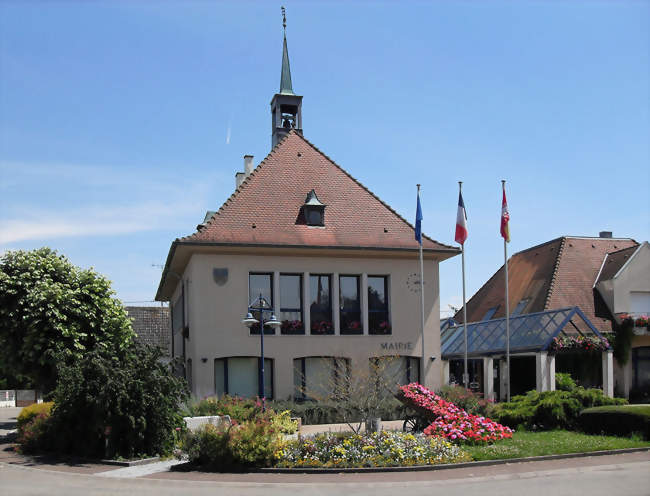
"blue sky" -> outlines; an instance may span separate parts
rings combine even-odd
[[[410,221],[414,220],[416,183],[422,183],[423,231],[435,239],[453,245],[459,179],[463,181],[469,231],[466,260],[468,298],[503,262],[502,240],[499,235],[500,179],[507,179],[511,219],[510,254],[564,234],[595,236],[602,230],[641,241],[650,238],[649,49],[650,2],[443,1],[439,2],[285,2],[294,91],[303,95],[304,135]],[[280,2],[153,2],[0,2],[0,251],[52,246],[80,266],[93,266],[112,280],[118,295],[125,302],[153,300],[163,264],[173,238],[191,233],[206,211],[218,208],[234,189],[234,173],[243,168],[243,154],[251,153],[257,164],[270,150],[269,100],[279,87],[282,37]],[[461,302],[460,256],[441,264],[441,310]]]

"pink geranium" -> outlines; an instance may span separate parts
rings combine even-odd
[[[495,422],[488,418],[468,413],[454,404],[445,400],[420,384],[416,383],[400,386],[398,395],[401,401],[408,406],[433,420],[431,424],[423,430],[425,435],[442,437],[454,441],[478,444],[488,443],[512,437],[512,430],[508,427]]]

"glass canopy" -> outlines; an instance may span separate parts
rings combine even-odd
[[[591,335],[602,336],[578,307],[570,307],[517,316],[509,318],[510,332],[510,353],[538,352],[547,350],[554,338],[560,335],[578,334],[586,336]],[[475,357],[506,353],[506,318],[501,318],[467,324],[467,342],[468,356]],[[441,346],[443,359],[460,358],[464,356],[464,339],[463,324],[448,327],[441,331]]]

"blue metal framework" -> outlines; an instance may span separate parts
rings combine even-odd
[[[578,307],[565,308],[510,317],[510,350],[512,354],[520,353],[546,351],[552,343],[554,338],[561,334],[585,334],[573,321],[579,319],[586,324],[589,334],[593,334],[603,339],[603,337]],[[468,356],[477,357],[503,354],[506,350],[506,327],[505,318],[471,323],[467,323]],[[447,327],[441,333],[441,340],[442,358],[446,360],[463,357],[464,351],[463,324]],[[573,332],[567,333],[564,328],[570,324],[573,328]]]

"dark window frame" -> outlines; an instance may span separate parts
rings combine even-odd
[[[337,384],[341,373],[340,370],[344,364],[345,368],[345,374],[350,375],[351,371],[351,359],[347,357],[335,356],[313,355],[298,357],[293,358],[294,368],[294,374],[296,369],[295,362],[300,361],[301,381],[301,387],[300,396],[296,395],[296,391],[294,389],[294,400],[300,402],[309,401],[313,400],[305,395],[305,390],[307,389],[306,378],[306,359],[327,359],[332,361],[334,365],[332,372],[333,372],[333,379]]]
[[[367,285],[367,293],[369,334],[374,335],[392,335],[392,329],[390,311],[389,277],[388,275],[368,275],[366,279],[383,279],[384,287],[384,308],[375,310],[371,309],[370,298],[370,284]],[[372,324],[371,314],[380,314],[380,313],[385,315],[383,322],[387,322],[387,327],[384,329],[373,329]]]
[[[349,274],[339,274],[339,304],[338,309],[339,313],[340,335],[363,335],[364,332],[361,291],[361,275]],[[343,299],[341,288],[341,278],[356,278],[357,286],[357,293],[358,309],[346,310],[342,309]],[[343,328],[342,323],[344,314],[355,314],[359,313],[358,328],[351,328],[349,327]]]
[[[302,328],[293,330],[289,329],[285,329],[284,322],[280,329],[280,334],[285,335],[304,335],[306,328],[304,318],[304,297],[303,274],[299,273],[279,273],[280,283],[280,292],[279,296],[280,306],[280,314],[279,318],[282,319],[282,312],[300,313],[300,321],[302,324]],[[299,285],[299,296],[300,308],[290,308],[282,306],[282,277],[284,276],[298,277]]]
[[[223,390],[225,395],[229,394],[228,381],[229,383],[228,360],[234,358],[249,358],[256,359],[257,367],[258,385],[256,395],[259,393],[259,387],[261,380],[261,357],[257,356],[229,356],[225,357],[219,357],[214,359],[213,364],[213,385],[215,393],[217,395],[216,372],[216,366],[217,362],[221,361],[223,362],[224,372],[223,376],[224,378]],[[271,395],[266,397],[266,399],[273,399],[275,394],[274,383],[274,371],[275,359],[270,357],[265,356],[264,360],[269,362],[267,367],[265,369],[265,379],[268,369],[270,380],[270,389]],[[264,389],[266,393],[266,388],[264,388]]]
[[[332,290],[333,274],[320,274],[310,273],[310,296],[309,300],[310,310],[310,318],[309,327],[311,335],[334,335],[335,331],[334,329],[333,318],[334,314],[333,309]],[[311,285],[312,277],[327,278],[328,296],[329,304],[328,306],[329,320],[324,321],[320,321],[321,325],[314,329],[314,322],[313,317],[316,312],[322,312],[320,308],[315,312],[311,311],[312,305],[312,299],[315,295],[311,295]],[[323,327],[322,323],[326,322],[330,325]],[[317,285],[318,287],[318,280]]]
[[[259,295],[251,295],[251,291],[250,276],[269,276],[270,286],[270,292],[269,292],[271,301],[269,302],[272,310],[274,311],[274,272],[254,271],[248,272],[248,286],[249,304],[253,300],[259,297]],[[264,326],[264,335],[276,335],[275,328],[270,326]],[[253,335],[260,336],[259,325],[256,326],[249,328],[249,335]],[[255,312],[253,312],[253,316],[258,320],[260,320],[260,316]]]

